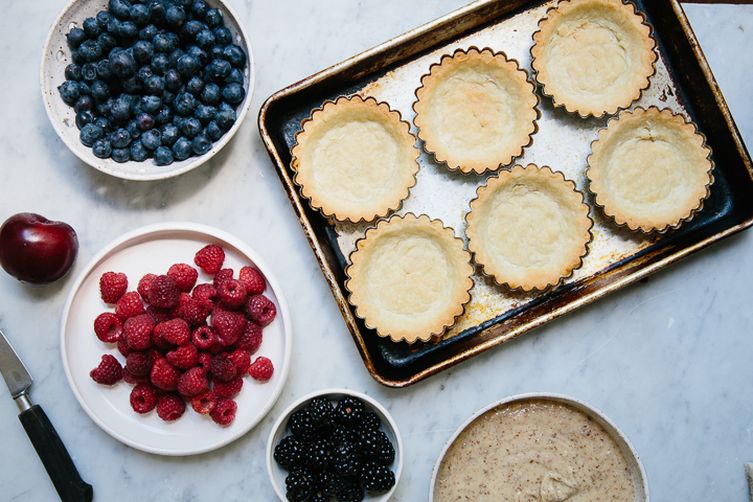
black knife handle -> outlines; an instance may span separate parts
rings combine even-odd
[[[42,408],[38,405],[33,405],[18,416],[59,495],[63,502],[91,502],[93,497],[93,488],[82,479],[63,443]]]

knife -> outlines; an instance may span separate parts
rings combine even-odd
[[[90,502],[93,497],[93,487],[82,479],[64,445],[42,408],[31,403],[28,393],[33,381],[27,370],[0,329],[0,372],[20,410],[19,419],[32,443],[59,495],[63,502]]]

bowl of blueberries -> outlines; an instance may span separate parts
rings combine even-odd
[[[70,150],[84,162],[105,173],[128,180],[151,180],[172,177],[196,168],[217,153],[237,131],[250,106],[254,80],[252,52],[244,29],[231,9],[221,0],[73,0],[63,11],[53,25],[46,41],[41,68],[41,85],[46,111],[57,133]]]

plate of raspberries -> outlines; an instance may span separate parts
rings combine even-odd
[[[221,230],[190,223],[169,223],[145,227],[129,233],[109,245],[89,263],[77,279],[66,301],[61,326],[61,352],[66,375],[73,391],[86,413],[108,434],[136,449],[162,455],[188,455],[206,452],[224,446],[249,431],[266,415],[278,398],[286,378],[291,350],[291,331],[287,305],[270,270],[247,245]]]

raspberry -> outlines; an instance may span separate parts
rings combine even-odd
[[[202,414],[209,414],[213,410],[215,406],[217,401],[216,397],[212,391],[207,391],[195,397],[191,400],[192,407],[197,413]]]
[[[231,268],[223,269],[216,273],[213,279],[213,285],[215,289],[219,289],[219,285],[228,280],[233,279],[234,272]]]
[[[138,376],[134,375],[124,368],[123,373],[123,380],[128,383],[132,385],[136,385],[149,383],[149,379],[148,375]]]
[[[200,350],[208,350],[217,342],[217,338],[212,328],[205,325],[197,328],[192,332],[191,339],[192,343]]]
[[[265,382],[271,379],[274,369],[272,361],[266,357],[260,356],[251,365],[248,370],[249,375],[256,380],[261,382]]]
[[[272,322],[276,315],[276,305],[264,295],[256,295],[249,298],[245,306],[245,311],[249,318],[256,323],[262,326],[266,326]]]
[[[126,363],[125,368],[131,376],[144,376],[148,375],[151,369],[152,363],[151,357],[145,352],[130,352],[126,358]]]
[[[90,371],[90,377],[97,383],[105,385],[112,385],[118,382],[122,377],[122,367],[119,361],[113,356],[109,354],[104,354],[98,366]]]
[[[196,269],[185,263],[178,263],[171,266],[167,272],[167,276],[172,278],[178,288],[182,292],[191,292],[198,278],[198,273]]]
[[[239,374],[244,374],[248,369],[251,363],[250,358],[250,354],[244,350],[238,349],[229,354],[229,359],[233,362],[237,369]]]
[[[203,393],[208,390],[209,386],[207,378],[202,368],[196,367],[185,372],[179,379],[177,387],[179,393],[184,396],[189,397],[195,396]]]
[[[180,369],[190,369],[197,365],[198,361],[198,353],[197,349],[194,345],[187,343],[167,353],[166,358],[172,365]]]
[[[135,350],[146,350],[152,345],[151,333],[154,326],[154,320],[147,314],[141,314],[127,319],[123,326],[123,335],[130,349]]]
[[[170,277],[166,275],[160,275],[153,279],[147,292],[146,299],[149,304],[159,308],[174,308],[178,303],[180,292],[174,280]]]
[[[181,293],[176,307],[173,312],[174,316],[184,320],[191,326],[197,326],[203,324],[211,311],[212,306],[211,302],[200,301],[185,293]]]
[[[211,284],[207,283],[196,286],[191,294],[193,298],[201,302],[207,302],[213,303],[217,296],[217,289]]]
[[[108,343],[114,343],[119,341],[122,331],[122,324],[119,318],[114,313],[102,313],[94,320],[94,331],[99,340]]]
[[[124,356],[127,356],[131,351],[128,347],[125,337],[121,336],[118,341],[117,344],[117,348],[120,353]]]
[[[234,279],[228,279],[219,284],[217,288],[217,293],[224,306],[230,309],[235,309],[244,304],[247,297],[245,286],[238,280]]]
[[[122,273],[106,272],[100,277],[99,284],[101,297],[104,302],[110,304],[114,304],[126,293],[128,285],[128,280],[126,275]]]
[[[160,359],[155,361],[150,372],[150,381],[158,388],[164,390],[176,390],[180,374],[166,359]]]
[[[147,383],[143,383],[135,386],[132,390],[130,396],[130,402],[134,411],[140,414],[147,413],[154,409],[157,403],[157,390],[151,385]]]
[[[226,382],[236,377],[238,372],[237,368],[231,359],[225,354],[220,354],[212,358],[210,368],[211,373],[214,379],[221,382]]]
[[[154,333],[155,338],[161,338],[173,345],[178,346],[186,344],[190,339],[190,331],[186,322],[181,319],[173,319],[158,324],[154,327],[155,335]]]
[[[211,369],[211,360],[212,356],[209,353],[203,352],[198,355],[198,365],[205,373],[209,373]]]
[[[253,354],[257,351],[261,344],[263,339],[263,328],[253,322],[248,322],[243,334],[241,335],[236,344],[237,349],[241,349]]]
[[[116,302],[115,313],[121,320],[124,320],[144,313],[145,311],[141,298],[137,292],[127,292]]]
[[[164,394],[158,398],[157,407],[157,413],[160,418],[165,421],[174,421],[181,417],[185,411],[186,405],[182,398],[174,394]]]
[[[250,266],[243,266],[239,272],[239,280],[243,283],[246,288],[247,294],[252,295],[262,294],[266,288],[266,282],[260,271]]]
[[[223,398],[219,398],[214,408],[210,413],[211,418],[217,423],[222,426],[227,426],[231,424],[235,417],[237,406],[236,402],[231,399]]]
[[[139,282],[137,288],[138,293],[140,294],[142,298],[147,298],[147,293],[151,287],[152,282],[157,276],[151,273],[148,273],[142,277]]]
[[[197,252],[194,258],[194,263],[202,269],[207,274],[213,275],[220,271],[224,262],[225,256],[224,250],[220,246],[211,244],[206,246]]]
[[[146,313],[150,315],[156,324],[172,319],[171,314],[170,316],[170,311],[166,309],[162,309],[149,305],[146,309]]]
[[[234,345],[245,330],[246,321],[242,313],[228,311],[223,309],[215,308],[212,312],[211,325],[215,330],[221,345],[227,347]]]
[[[241,390],[243,385],[243,381],[241,377],[237,377],[227,382],[222,382],[216,381],[213,385],[213,391],[217,397],[222,398],[233,398],[239,394]]]

